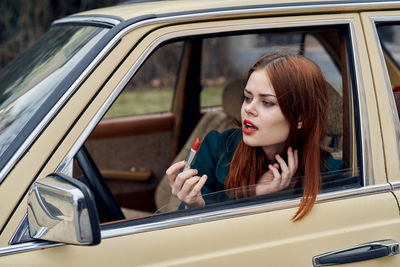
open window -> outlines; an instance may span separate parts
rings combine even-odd
[[[171,194],[169,186],[164,176],[165,171],[172,162],[184,159],[195,138],[203,138],[211,130],[223,131],[230,128],[238,127],[236,122],[240,120],[240,108],[248,70],[257,59],[264,54],[282,51],[301,54],[315,60],[325,74],[329,84],[328,88],[329,106],[328,131],[321,148],[343,166],[337,172],[323,172],[321,192],[325,192],[360,187],[362,183],[360,169],[357,116],[357,104],[354,93],[356,83],[350,57],[351,48],[347,46],[348,42],[349,30],[346,24],[332,26],[284,28],[247,31],[220,32],[207,34],[186,36],[165,42],[155,49],[126,86],[75,158],[74,176],[85,180],[85,176],[90,175],[78,154],[85,154],[92,167],[99,179],[105,181],[100,186],[108,189],[99,191],[103,199],[112,198],[112,208],[100,204],[104,209],[117,210],[115,215],[105,215],[101,218],[103,222],[176,211],[180,203]],[[223,191],[210,193],[210,207],[223,208],[228,205],[248,205],[257,201],[263,202],[297,198],[302,194],[301,188],[292,188],[272,195],[239,199],[229,199],[230,192]],[[184,214],[191,211],[177,211],[177,214]]]

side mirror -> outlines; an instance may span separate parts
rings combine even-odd
[[[101,239],[100,230],[100,226],[94,198],[87,186],[78,180],[59,173],[55,173],[38,180],[31,186],[28,196],[28,213],[29,229],[31,237],[51,241],[61,242],[69,244],[88,245],[94,245],[99,244]]]

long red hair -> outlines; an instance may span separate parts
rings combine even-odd
[[[320,144],[326,132],[327,108],[327,83],[321,70],[313,61],[303,56],[285,53],[279,53],[265,56],[258,60],[250,70],[248,76],[257,70],[264,69],[275,91],[281,111],[290,124],[289,135],[283,151],[284,154],[289,146],[299,151],[299,165],[295,177],[305,176],[303,180],[297,181],[303,188],[303,194],[299,208],[291,220],[296,221],[301,219],[310,212],[314,204],[319,190],[320,182],[321,151]],[[242,138],[232,159],[228,176],[225,182],[225,189],[232,189],[254,184],[263,174],[266,166],[264,153],[261,147],[251,147],[245,144]],[[302,122],[301,129],[298,129],[298,122]]]

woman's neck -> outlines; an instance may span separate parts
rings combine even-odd
[[[266,157],[269,161],[273,161],[275,159],[275,155],[281,153],[284,147],[284,142],[282,143],[266,146],[263,147],[263,150],[266,156]]]

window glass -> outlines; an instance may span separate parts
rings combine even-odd
[[[165,45],[156,51],[144,64],[126,86],[116,101],[107,113],[105,118],[121,117],[128,116],[167,112],[171,111],[174,90],[180,57],[182,50],[182,42],[178,42]]]
[[[304,44],[304,55],[312,60],[318,64],[323,72],[328,83],[334,87],[341,95],[342,93],[342,77],[337,65],[335,63],[332,58],[328,53],[325,48],[314,35],[310,34],[306,34]]]
[[[400,117],[400,25],[390,25],[385,24],[381,25],[377,25],[377,29],[384,56],[386,63],[387,70],[390,80],[397,109],[397,113],[398,113]]]

